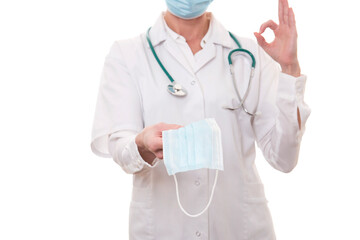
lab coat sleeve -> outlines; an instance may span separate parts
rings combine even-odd
[[[98,156],[110,158],[112,157],[109,151],[109,137],[111,134],[121,130],[129,130],[135,132],[140,132],[143,128],[142,102],[137,84],[134,78],[132,79],[127,69],[125,60],[127,56],[123,55],[120,41],[115,41],[105,59],[98,93],[91,138],[91,149]]]
[[[307,104],[304,101],[304,93],[306,81],[306,76],[294,77],[281,72],[277,64],[260,48],[261,69],[259,81],[259,101],[257,111],[261,114],[254,119],[253,125],[257,143],[261,150],[265,158],[271,166],[280,171],[285,172],[290,172],[297,164],[299,153],[301,140],[305,130],[305,125],[311,111]],[[297,113],[297,108],[299,108],[301,123],[301,128],[299,128]]]
[[[135,139],[138,133],[134,131],[125,130],[121,130],[114,133],[109,136],[109,150],[111,154],[114,161],[121,166],[123,170],[127,173],[132,174],[138,173],[147,169],[150,169],[155,167],[159,161],[159,159],[155,158],[151,165],[143,160],[138,150],[137,144],[135,143]]]

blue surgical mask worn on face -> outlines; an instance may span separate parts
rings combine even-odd
[[[166,0],[166,3],[169,11],[176,16],[183,19],[192,19],[201,16],[207,9],[210,4],[213,0]]]
[[[217,180],[218,174],[218,170],[224,170],[223,163],[223,155],[221,139],[221,131],[214,118],[210,118],[188,124],[184,127],[177,129],[162,131],[163,145],[163,157],[165,166],[168,174],[174,176],[177,198],[180,209],[187,215],[190,217],[197,217],[203,214],[207,210],[211,203]],[[179,172],[185,172],[202,168],[214,169],[216,172],[214,183],[209,201],[205,208],[199,214],[190,214],[182,207],[179,196],[177,179],[175,174]]]

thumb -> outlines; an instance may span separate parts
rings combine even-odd
[[[267,48],[269,44],[267,43],[264,37],[260,34],[256,32],[254,32],[254,34],[256,38],[258,43],[261,47],[265,49],[266,48]]]

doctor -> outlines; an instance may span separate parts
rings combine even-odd
[[[233,56],[234,84],[227,59],[229,52],[239,47],[227,30],[211,13],[205,11],[212,0],[166,0],[168,10],[161,14],[149,32],[149,38],[156,54],[170,75],[187,92],[186,96],[174,96],[168,92],[169,79],[155,58],[145,33],[130,39],[115,41],[106,57],[99,90],[92,132],[91,147],[94,153],[100,156],[113,158],[126,173],[133,174],[133,188],[129,224],[130,239],[182,240],[186,239],[239,240],[272,240],[276,238],[262,183],[255,166],[255,142],[260,148],[265,158],[274,169],[289,173],[297,164],[301,140],[310,110],[303,100],[306,78],[301,72],[297,56],[297,35],[294,13],[286,0],[279,0],[279,23],[269,21],[261,25],[259,32],[254,32],[258,44],[251,40],[234,35],[243,48],[251,52],[256,60],[255,72],[244,105],[247,111],[257,114],[251,116],[242,108],[236,90],[243,97],[247,90],[252,61],[250,57],[240,53]],[[223,147],[224,171],[219,172],[217,185],[210,208],[200,217],[190,218],[181,211],[177,204],[174,181],[167,173],[162,160],[162,131],[177,128],[205,118],[214,118],[221,129]],[[215,173],[207,168],[177,174],[182,205],[190,212],[199,212],[208,201]],[[275,40],[268,44],[261,35],[267,27],[275,32]]]

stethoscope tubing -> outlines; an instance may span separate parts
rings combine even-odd
[[[243,49],[241,45],[235,36],[230,32],[229,33],[230,36],[239,47],[229,52],[228,57],[228,61],[230,68],[230,72],[235,90],[235,91],[240,102],[240,105],[234,108],[228,108],[226,109],[233,110],[237,109],[241,107],[245,112],[253,118],[257,113],[252,113],[248,111],[244,105],[244,103],[248,95],[251,84],[252,79],[254,75],[256,65],[256,61],[254,56],[249,50]],[[250,75],[247,88],[243,98],[241,96],[238,90],[234,76],[232,56],[235,52],[240,52],[245,53],[250,56],[251,60],[252,60],[251,69]],[[161,68],[171,82],[168,86],[168,90],[172,95],[179,96],[186,96],[186,90],[182,89],[181,85],[177,84],[173,78],[164,66],[156,53],[154,48],[150,39],[149,33],[151,29],[151,26],[146,33],[146,38],[151,50],[154,57]]]
[[[147,30],[147,31],[146,35],[148,43],[153,54],[153,55],[161,68],[162,68],[163,71],[167,76],[172,83],[175,82],[171,75],[169,73],[164,66],[157,55],[153,46],[150,39],[149,34],[151,27]]]

